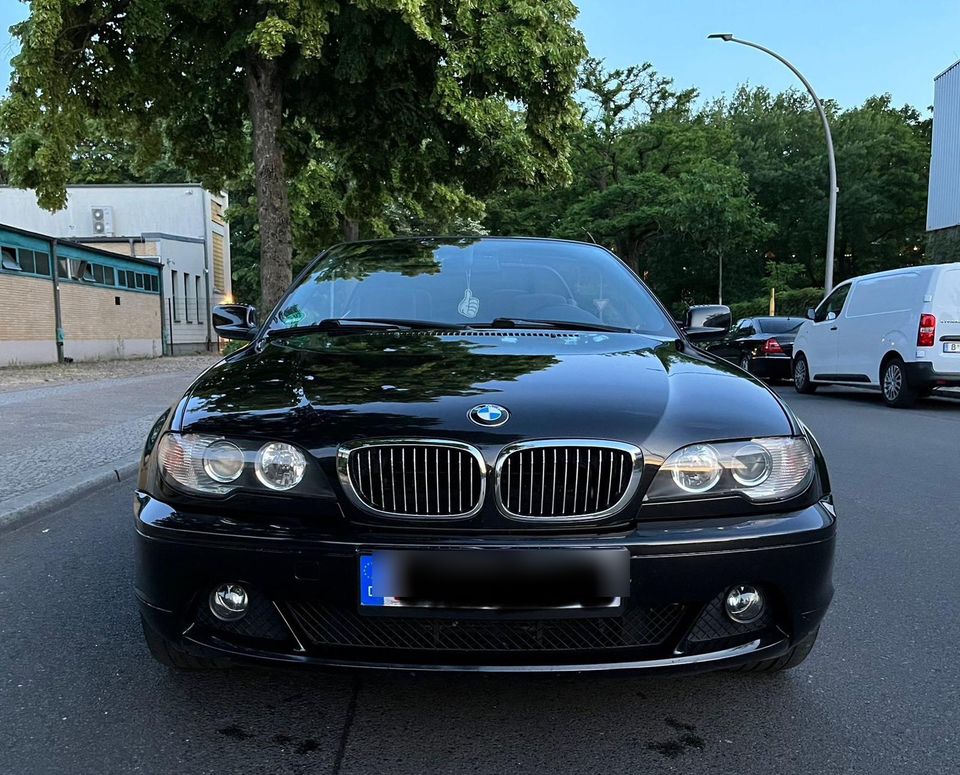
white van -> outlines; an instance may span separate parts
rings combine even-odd
[[[815,309],[808,312],[809,319],[799,328],[794,345],[792,366],[795,388],[802,393],[813,393],[818,384],[830,383],[879,388],[886,404],[898,407],[910,406],[917,396],[927,395],[936,387],[960,384],[960,262],[898,269],[854,278],[838,285]]]

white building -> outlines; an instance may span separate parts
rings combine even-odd
[[[928,197],[927,226],[929,233],[929,244],[928,255],[937,262],[960,260],[960,60],[937,76],[934,81],[934,111],[932,149]]]
[[[181,353],[206,349],[216,342],[209,313],[213,306],[231,298],[231,274],[229,228],[222,216],[228,205],[226,194],[210,194],[198,184],[126,184],[122,185],[77,185],[68,187],[66,208],[53,213],[38,207],[34,191],[0,186],[0,223],[26,230],[86,244],[117,253],[161,262],[164,318],[164,344],[166,352]]]

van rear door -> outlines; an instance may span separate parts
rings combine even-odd
[[[933,347],[929,351],[935,372],[953,375],[960,374],[960,266],[943,267],[938,276],[934,288],[932,305],[930,310],[937,320]]]

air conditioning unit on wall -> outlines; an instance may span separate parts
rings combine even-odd
[[[95,236],[114,236],[113,221],[113,214],[111,206],[91,206],[92,226],[92,231]]]

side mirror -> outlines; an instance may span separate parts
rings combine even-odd
[[[254,306],[239,304],[225,304],[214,307],[212,312],[213,324],[218,336],[227,339],[251,341],[256,337],[257,327],[257,313]]]
[[[730,308],[724,305],[698,305],[688,308],[684,330],[706,328],[726,331],[732,326],[732,314]]]
[[[807,309],[806,315],[807,319],[811,320],[815,320],[816,313],[816,309],[811,307]]]
[[[726,305],[699,305],[688,308],[686,320],[683,330],[688,339],[693,342],[706,342],[722,338],[729,330],[732,324],[732,317],[731,310]]]
[[[835,312],[831,311],[829,312],[828,312],[826,316],[826,320],[829,321],[835,320],[837,316]]]

